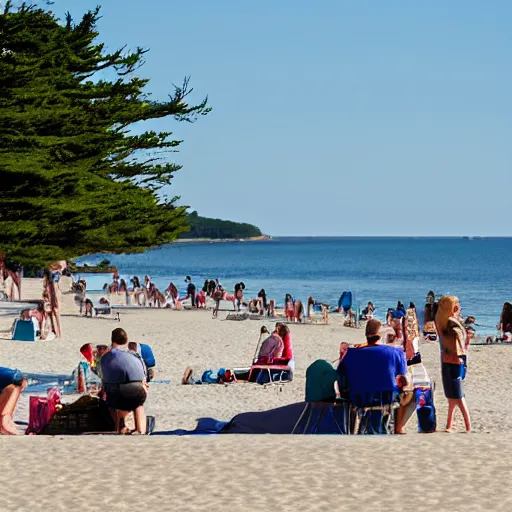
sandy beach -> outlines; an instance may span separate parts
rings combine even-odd
[[[286,510],[391,510],[398,509],[467,511],[472,510],[512,510],[512,494],[504,485],[507,476],[512,426],[507,374],[512,366],[512,352],[509,346],[471,347],[466,394],[475,433],[443,433],[447,409],[440,378],[438,344],[422,344],[421,351],[426,368],[437,383],[436,398],[439,433],[424,435],[417,434],[415,417],[408,423],[406,436],[245,436],[227,435],[191,437],[45,436],[0,437],[4,475],[10,475],[9,492],[0,493],[1,510],[67,510],[71,504],[83,510],[134,510],[143,506],[161,510],[208,510],[221,506],[235,507],[244,504],[260,508]],[[131,340],[151,344],[157,360],[156,379],[170,379],[170,384],[151,384],[147,412],[156,416],[156,431],[194,428],[198,417],[211,417],[224,421],[241,412],[264,410],[304,400],[305,370],[316,359],[336,360],[340,342],[356,343],[363,341],[363,330],[345,328],[335,319],[327,326],[291,325],[297,366],[293,382],[282,386],[260,386],[252,384],[181,386],[182,371],[189,365],[199,372],[209,368],[247,366],[254,354],[262,321],[235,322],[212,318],[209,311],[123,310],[120,321],[77,317],[71,295],[64,295],[63,339],[32,343],[10,341],[0,332],[0,364],[29,372],[71,373],[80,360],[79,347],[85,343],[109,343],[111,330],[121,325]],[[28,395],[22,396],[15,419],[28,420]],[[39,281],[24,280],[25,296],[37,297]],[[0,320],[0,331],[6,329],[11,320]],[[457,415],[457,430],[463,432],[461,417]]]

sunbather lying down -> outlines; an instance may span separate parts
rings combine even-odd
[[[201,377],[194,377],[193,370],[190,366],[186,369],[182,378],[182,384],[225,384],[233,382],[249,382],[261,384],[276,383],[284,383],[293,380],[293,372],[288,366],[280,365],[254,365],[249,368],[226,369],[222,368],[214,370],[209,369],[202,372]]]
[[[228,369],[220,368],[216,370],[205,370],[199,378],[193,377],[193,369],[189,366],[185,371],[182,380],[182,385],[189,384],[205,384],[224,383],[228,383],[234,381],[235,379],[233,370]]]

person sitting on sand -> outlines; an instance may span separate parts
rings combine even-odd
[[[102,356],[100,361],[103,386],[106,393],[106,402],[116,423],[116,428],[119,433],[128,433],[123,425],[125,417],[132,411],[134,412],[136,431],[141,434],[146,434],[146,416],[144,405],[147,398],[147,385],[144,364],[141,359],[128,350],[128,336],[122,328],[117,328],[112,331],[111,339],[112,345],[110,350]]]
[[[242,282],[235,284],[234,291],[234,302],[235,310],[238,311],[240,310],[242,305],[243,305],[243,295],[245,288],[245,284]]]
[[[0,433],[6,435],[15,435],[19,433],[13,420],[14,412],[20,396],[22,392],[27,386],[27,379],[22,375],[20,371],[2,367],[0,367]]]
[[[268,306],[266,293],[265,289],[261,289],[258,294],[257,299],[259,309],[259,313],[260,315],[264,315],[267,311]]]
[[[367,306],[362,310],[361,315],[361,320],[368,320],[372,318],[374,314],[375,308],[372,302],[368,302]]]

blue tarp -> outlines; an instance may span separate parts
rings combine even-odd
[[[190,435],[221,434],[289,434],[293,432],[299,434],[347,434],[348,416],[348,406],[340,406],[334,407],[329,404],[313,407],[305,402],[299,402],[267,411],[259,412],[248,412],[237,415],[228,422],[223,422],[210,418],[200,418],[195,429],[190,431],[180,429],[166,432],[154,432],[153,435]]]

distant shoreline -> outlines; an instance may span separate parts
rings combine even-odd
[[[173,244],[178,244],[185,243],[183,244],[204,243],[222,243],[245,242],[255,242],[271,240],[272,237],[268,235],[260,235],[260,236],[245,238],[224,238],[220,239],[216,238],[185,238],[176,240],[170,243]]]

